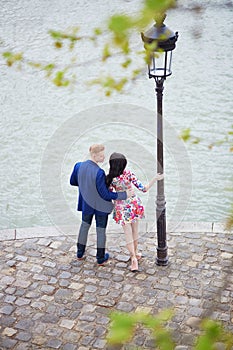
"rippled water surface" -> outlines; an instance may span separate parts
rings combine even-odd
[[[69,176],[75,162],[86,159],[90,143],[106,143],[106,160],[102,167],[107,171],[108,167],[107,160],[112,151],[118,150],[126,154],[129,165],[144,183],[156,172],[155,148],[156,124],[156,100],[153,81],[148,80],[146,73],[133,83],[128,85],[125,93],[108,97],[98,88],[87,85],[87,81],[109,72],[118,76],[122,75],[119,65],[121,58],[117,56],[105,65],[100,62],[100,49],[89,42],[83,42],[78,51],[78,63],[75,69],[79,83],[72,89],[59,89],[44,78],[44,73],[30,68],[19,70],[7,67],[1,58],[1,85],[0,98],[1,104],[0,135],[1,139],[0,166],[1,205],[0,228],[61,224],[75,223],[76,189],[69,187]],[[225,137],[233,122],[232,114],[233,68],[232,54],[233,40],[233,4],[216,1],[206,1],[204,9],[200,12],[190,11],[190,2],[184,1],[181,8],[169,12],[166,21],[167,26],[180,33],[173,57],[173,75],[166,80],[164,91],[165,184],[168,220],[203,221],[224,221],[232,201],[232,192],[226,189],[232,187],[232,157],[226,144],[209,149],[210,144]],[[92,28],[102,25],[108,16],[121,11],[129,13],[140,8],[140,1],[120,0],[116,2],[97,0],[94,5],[89,1],[32,1],[21,0],[0,2],[1,53],[10,49],[24,52],[25,59],[49,63],[55,59],[61,66],[73,55],[64,48],[61,55],[53,49],[51,40],[47,33],[49,29],[64,29],[68,27],[78,25],[82,34],[90,33]],[[154,217],[156,187],[148,195],[140,195],[146,207],[147,219]],[[202,139],[199,144],[183,144],[178,138],[180,130],[190,127],[193,135]],[[140,33],[133,35],[135,52],[142,50]]]

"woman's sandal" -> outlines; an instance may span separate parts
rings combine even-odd
[[[138,262],[137,258],[132,258],[131,265],[131,271],[134,272],[138,271]]]

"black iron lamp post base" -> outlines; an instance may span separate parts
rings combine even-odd
[[[157,220],[157,253],[156,264],[160,266],[166,266],[168,263],[168,253],[166,235],[166,212],[165,203],[166,205],[164,194],[162,202],[158,197],[157,202],[157,208],[156,212]],[[158,184],[159,190],[160,188],[161,190],[159,182]],[[163,191],[163,187],[162,185],[162,189]]]
[[[168,264],[167,247],[163,248],[157,248],[157,253],[156,264],[159,266],[167,266]]]

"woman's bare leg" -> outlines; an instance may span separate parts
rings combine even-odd
[[[132,236],[134,244],[134,248],[135,254],[136,255],[138,247],[138,220],[136,221],[131,224],[132,226]]]
[[[132,235],[134,243],[134,247],[135,255],[138,260],[141,258],[141,254],[139,253],[138,252],[138,241],[139,237],[138,230],[139,226],[139,222],[138,220],[136,221],[131,224],[132,226]]]
[[[126,246],[130,254],[131,262],[131,270],[134,271],[138,270],[138,266],[135,252],[134,241],[133,235],[132,224],[127,224],[123,226],[123,229],[125,234],[126,242]]]

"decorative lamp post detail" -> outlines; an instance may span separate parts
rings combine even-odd
[[[163,115],[162,111],[163,91],[163,84],[167,77],[171,75],[172,52],[175,48],[178,37],[178,32],[175,33],[165,26],[163,22],[166,16],[165,15],[162,21],[157,21],[152,28],[148,30],[145,34],[141,33],[142,39],[145,45],[146,50],[149,50],[150,60],[148,67],[148,74],[149,78],[154,78],[156,85],[155,89],[157,97],[157,173],[164,173],[163,150]],[[157,181],[156,217],[157,225],[157,257],[156,261],[157,265],[164,266],[168,264],[167,244],[166,235],[166,204],[164,190],[164,180]]]

